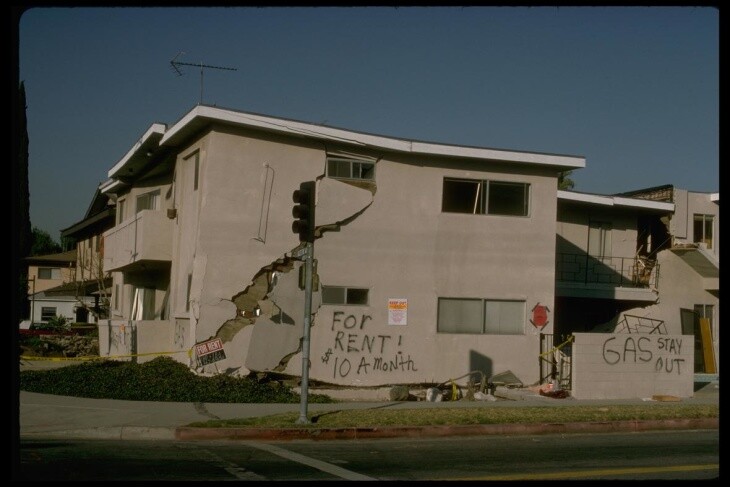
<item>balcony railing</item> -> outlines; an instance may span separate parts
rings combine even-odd
[[[659,266],[655,260],[639,257],[599,257],[591,256],[585,253],[557,253],[556,260],[556,281],[590,284],[599,284],[608,286],[638,288],[650,288],[657,289],[658,285]]]

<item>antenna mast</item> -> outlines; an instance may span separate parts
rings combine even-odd
[[[225,67],[208,65],[201,62],[196,64],[192,63],[188,63],[177,61],[177,59],[180,55],[185,53],[181,51],[170,62],[171,67],[178,76],[182,76],[184,73],[180,70],[179,66],[194,66],[200,68],[200,104],[204,103],[203,102],[204,68],[211,69],[225,70],[232,71],[236,71],[238,68]]]

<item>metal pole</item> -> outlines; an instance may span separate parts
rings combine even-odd
[[[31,313],[30,317],[31,325],[31,327],[34,321],[34,314],[35,294],[35,277],[34,277],[30,279],[32,282],[31,304]]]
[[[305,289],[304,324],[302,348],[302,370],[300,411],[300,415],[296,422],[299,424],[306,424],[311,423],[307,416],[308,400],[308,387],[309,365],[310,343],[310,329],[312,298],[313,264],[313,242],[306,242],[305,267]]]
[[[201,84],[200,89],[200,104],[204,103],[203,102],[203,66],[201,61],[200,68],[200,80]]]

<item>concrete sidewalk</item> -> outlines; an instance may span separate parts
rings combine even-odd
[[[19,430],[21,438],[36,438],[154,440],[243,439],[250,440],[339,439],[496,434],[524,434],[625,431],[641,431],[651,429],[686,429],[719,428],[719,419],[699,420],[639,421],[567,424],[563,423],[539,424],[407,427],[357,428],[328,429],[293,427],[289,429],[229,428],[189,428],[188,424],[216,419],[231,419],[264,416],[286,412],[300,412],[301,404],[256,404],[156,402],[92,399],[42,394],[19,391]],[[448,401],[442,402],[412,401],[392,402],[376,401],[344,402],[333,404],[307,404],[308,415],[337,410],[385,408],[409,409],[432,408],[483,408],[547,406],[551,407],[632,404],[667,404],[639,399],[623,400],[577,400],[570,398],[558,399],[541,396],[529,391],[512,391],[512,399],[492,401]],[[696,391],[694,397],[682,399],[678,404],[719,404],[719,381],[711,381]]]

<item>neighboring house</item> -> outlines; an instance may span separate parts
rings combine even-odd
[[[36,293],[31,296],[32,322],[46,322],[55,315],[64,316],[71,322],[84,323],[96,323],[99,317],[106,318],[108,314],[111,279],[103,272],[103,232],[114,226],[115,212],[114,206],[109,204],[109,198],[97,189],[83,220],[61,231],[61,237],[64,242],[72,242],[75,248],[60,254],[29,258],[29,276],[35,278]],[[58,277],[56,279],[43,279],[44,276]],[[59,267],[50,267],[51,262]]]
[[[562,337],[577,332],[650,333],[694,336],[694,373],[716,373],[719,367],[719,194],[691,192],[668,185],[609,196],[563,191],[558,191],[558,208],[556,274],[555,333]],[[705,326],[699,318],[707,318]]]
[[[29,319],[31,323],[46,322],[56,316],[64,316],[72,320],[74,313],[73,303],[66,299],[47,295],[48,291],[73,280],[76,255],[75,251],[68,251],[59,253],[27,257],[25,260],[28,266],[28,298],[31,302]]]
[[[272,117],[198,105],[171,127],[154,123],[124,157],[113,166],[100,190],[116,202],[116,226],[104,233],[104,269],[113,275],[111,317],[99,323],[101,355],[132,355],[141,362],[165,353],[201,371],[246,374],[252,371],[301,375],[304,295],[299,285],[299,238],[292,230],[292,193],[304,181],[316,181],[316,284],[312,305],[309,377],[313,380],[348,386],[382,386],[392,384],[441,383],[479,370],[488,376],[508,371],[526,384],[539,382],[541,334],[553,334],[558,174],[586,166],[584,157],[461,146],[386,137]],[[212,363],[200,360],[202,347],[194,347],[215,338],[221,339],[225,356]]]

